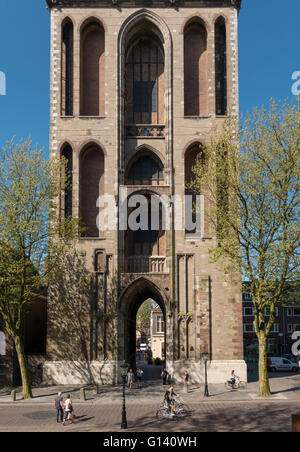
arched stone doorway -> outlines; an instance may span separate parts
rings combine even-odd
[[[119,362],[126,362],[132,369],[136,369],[136,316],[139,308],[146,300],[150,298],[156,302],[161,309],[163,313],[165,324],[165,353],[164,359],[166,358],[168,331],[168,306],[165,294],[163,292],[153,281],[145,277],[141,277],[136,280],[127,287],[123,292],[120,298],[118,322],[118,328],[119,334],[118,338]]]

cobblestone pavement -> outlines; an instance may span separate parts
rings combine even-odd
[[[276,400],[289,400],[293,401],[298,400],[300,405],[300,374],[282,373],[270,374],[270,386]],[[257,378],[251,378],[246,390],[226,390],[224,384],[209,384],[209,393],[212,401],[247,401],[255,399],[258,389]],[[51,403],[59,390],[65,394],[70,393],[74,400],[78,400],[80,396],[80,386],[57,386],[55,387],[43,387],[33,389],[34,399],[27,401],[22,401],[22,392],[21,388],[17,388],[17,403]],[[163,397],[166,388],[158,380],[154,381],[144,381],[142,390],[137,389],[136,383],[131,393],[127,389],[127,399],[130,401],[139,401],[143,402],[149,399],[154,400],[158,403]],[[86,388],[86,394],[87,400],[91,403],[118,403],[120,399],[121,389],[120,385],[115,386],[102,386],[100,389],[100,394],[97,394],[95,388],[91,386]],[[204,392],[204,384],[200,385],[190,385],[188,394],[184,394],[182,385],[175,385],[176,391],[181,393],[186,398],[187,402],[205,400],[203,396]],[[0,388],[0,404],[10,402],[10,396],[11,388]]]
[[[203,385],[190,386],[188,394],[184,394],[182,385],[175,385],[176,391],[180,393],[191,411],[190,416],[183,420],[157,420],[155,414],[163,398],[166,387],[162,385],[160,381],[143,381],[143,389],[137,389],[136,384],[132,392],[126,391],[128,426],[128,432],[150,431],[148,432],[166,432],[243,431],[282,431],[286,432],[291,431],[291,414],[300,411],[300,374],[270,374],[270,382],[273,398],[266,400],[256,400],[258,384],[256,378],[252,378],[245,391],[226,391],[224,385],[209,385],[210,398],[203,398],[204,389]],[[101,386],[100,395],[96,393],[95,387],[86,387],[87,401],[80,401],[80,387],[70,386],[44,387],[33,389],[34,399],[23,401],[20,387],[16,402],[10,402],[10,394],[11,388],[0,388],[0,432],[7,431],[36,431],[109,432],[120,432],[122,386]],[[53,406],[54,398],[59,390],[65,395],[70,393],[74,403],[77,417],[76,423],[65,427],[55,422],[55,412]]]
[[[128,433],[133,432],[242,432],[291,432],[291,415],[299,410],[299,403],[278,401],[268,402],[221,402],[203,401],[199,403],[190,404],[191,412],[190,416],[182,420],[157,420],[155,414],[158,406],[151,401],[147,403],[139,404],[128,402],[127,409]],[[63,426],[56,423],[55,414],[52,405],[32,403],[14,405],[10,404],[1,405],[0,420],[0,432],[120,432],[121,414],[121,404],[107,404],[103,403],[93,404],[87,402],[83,404],[75,404],[76,419],[75,424]]]

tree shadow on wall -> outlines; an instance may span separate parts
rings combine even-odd
[[[108,344],[106,330],[115,331],[114,324],[116,317],[116,289],[114,281],[108,280],[106,272],[102,273],[92,272],[87,269],[85,255],[73,249],[68,254],[64,255],[53,274],[49,285],[48,318],[48,340],[47,355],[49,361],[55,361],[56,371],[60,374],[65,372],[76,380],[90,384],[105,383],[104,373],[105,361],[113,358],[116,348],[116,338],[114,334],[109,335],[110,339]],[[100,360],[102,364],[95,367],[95,360]],[[52,382],[55,383],[55,374]]]

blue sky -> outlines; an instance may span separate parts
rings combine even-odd
[[[0,146],[14,135],[18,138],[26,138],[31,135],[34,142],[48,148],[49,122],[49,14],[46,8],[45,0],[31,0],[23,1],[0,0],[0,70],[6,74],[7,84],[7,96],[0,96]],[[239,52],[240,60],[240,108],[242,112],[250,110],[257,105],[267,104],[270,97],[281,99],[291,96],[292,73],[300,70],[300,35],[299,31],[300,1],[296,0],[244,0],[240,16]]]

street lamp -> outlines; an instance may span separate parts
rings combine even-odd
[[[122,369],[122,373],[121,373],[123,381],[123,395],[122,414],[122,418],[121,429],[127,429],[126,409],[126,393],[125,395],[126,380],[128,368],[127,364],[125,362],[120,366]]]
[[[207,366],[208,360],[209,359],[205,358],[205,380],[204,393],[204,397],[209,397],[208,383],[207,372]]]

